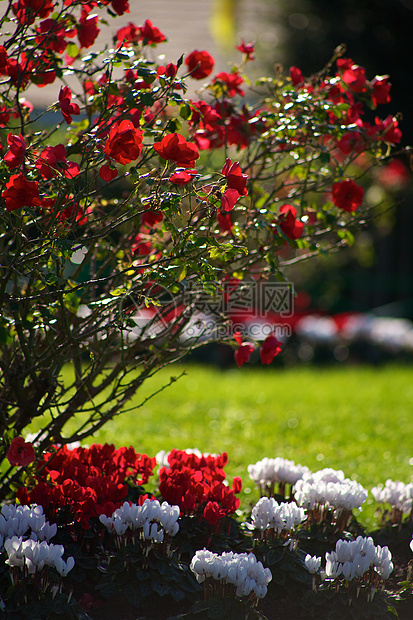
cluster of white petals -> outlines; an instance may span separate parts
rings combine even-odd
[[[63,545],[56,545],[43,541],[41,542],[30,539],[24,540],[22,536],[14,536],[4,541],[4,547],[9,558],[4,562],[12,567],[18,567],[22,569],[26,567],[29,574],[40,571],[46,566],[55,567],[61,576],[66,576],[73,567],[75,562],[73,557],[69,557],[66,562],[63,559],[64,549]]]
[[[267,585],[272,580],[272,575],[269,568],[264,568],[261,562],[256,560],[256,556],[252,553],[243,553],[225,552],[220,555],[204,549],[197,551],[191,561],[190,568],[194,572],[198,582],[202,583],[206,578],[211,577],[216,580],[222,580],[222,582],[234,585],[236,588],[236,595],[239,597],[247,596],[253,591],[258,598],[264,598],[267,592]]]
[[[311,554],[306,554],[305,560],[304,560],[306,568],[310,574],[315,574],[319,570],[321,563],[321,557],[313,556],[309,555]]]
[[[253,526],[261,531],[269,529],[273,529],[278,533],[292,530],[306,519],[305,510],[297,505],[295,502],[283,503],[279,503],[273,498],[262,497],[253,508],[251,518]]]
[[[166,501],[161,504],[158,500],[145,499],[141,506],[125,502],[121,507],[114,511],[111,517],[101,515],[100,520],[110,532],[115,532],[118,536],[122,536],[128,529],[133,530],[140,530],[142,536],[145,540],[149,540],[160,543],[164,541],[164,532],[173,537],[178,532],[179,528],[178,520],[180,513],[179,506],[172,506]]]
[[[318,506],[323,505],[330,509],[338,510],[351,510],[354,508],[360,508],[361,504],[367,499],[368,493],[361,485],[355,481],[345,478],[343,472],[327,468],[314,473],[305,473],[301,479],[297,481],[294,487],[294,497],[297,504],[307,509],[312,510]]]
[[[387,546],[383,547],[379,545],[375,546],[372,538],[359,536],[355,541],[338,540],[334,551],[326,553],[326,558],[325,577],[333,579],[342,575],[348,581],[358,577],[363,577],[364,574],[372,568],[384,580],[388,579],[393,569],[392,556]]]
[[[45,517],[42,506],[32,505],[34,506],[19,506],[12,504],[3,504],[1,508],[0,517],[0,552],[5,540],[17,536],[28,536],[35,541],[42,541],[49,540],[57,534],[57,525],[48,523]]]
[[[411,512],[413,507],[413,483],[404,484],[403,482],[395,481],[388,479],[383,487],[381,484],[375,487],[373,487],[371,491],[375,499],[379,503],[387,503],[399,510],[404,514],[407,514]]]
[[[269,458],[265,457],[264,459],[248,466],[248,473],[252,481],[258,486],[262,488],[270,484],[279,483],[294,485],[298,480],[302,478],[303,474],[309,471],[308,467],[296,464],[292,461],[280,457],[274,458]]]

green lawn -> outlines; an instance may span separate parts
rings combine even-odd
[[[347,477],[355,479],[368,489],[388,478],[409,482],[413,473],[413,391],[412,368],[389,366],[376,368],[359,366],[321,368],[299,367],[292,369],[265,368],[246,366],[229,370],[180,364],[161,371],[143,386],[132,405],[137,405],[148,395],[185,369],[188,374],[141,407],[123,414],[103,428],[91,441],[121,445],[133,445],[136,450],[152,456],[161,450],[197,448],[205,452],[227,452],[230,458],[226,469],[229,476],[240,474],[244,482],[243,505],[258,498],[248,476],[247,465],[265,457],[282,456],[307,466],[314,471],[326,467],[342,469]],[[359,519],[371,527],[373,523],[373,500],[369,499]]]

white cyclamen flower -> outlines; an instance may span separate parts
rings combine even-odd
[[[307,554],[304,561],[307,569],[310,574],[315,574],[319,570],[321,563],[321,557],[313,556]]]

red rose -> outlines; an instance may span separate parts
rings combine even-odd
[[[294,67],[290,67],[290,76],[292,83],[294,86],[303,84],[304,82],[304,77],[301,70],[297,67],[293,66]]]
[[[128,0],[112,0],[111,4],[113,9],[117,15],[121,16],[125,13],[129,13],[129,5]]]
[[[56,176],[56,171],[60,172],[67,178],[73,178],[80,173],[80,165],[74,162],[66,160],[66,150],[63,144],[59,144],[52,147],[47,147],[41,152],[40,156],[35,165],[44,179],[49,179]]]
[[[358,131],[350,131],[343,135],[341,139],[337,142],[337,146],[344,155],[348,155],[351,153],[356,152],[361,153],[364,149],[364,143],[363,139],[361,135]]]
[[[185,62],[192,77],[196,79],[202,79],[210,75],[213,69],[215,62],[212,56],[206,51],[193,50],[186,58]]]
[[[244,363],[248,361],[251,355],[255,348],[253,344],[248,342],[242,342],[242,338],[240,332],[235,332],[234,336],[239,346],[237,350],[236,350],[234,354],[234,358],[236,362],[238,367],[241,367]]]
[[[12,5],[14,13],[21,24],[29,25],[33,23],[36,17],[46,18],[53,9],[53,0],[19,0]]]
[[[260,352],[260,356],[262,364],[269,364],[273,361],[274,357],[278,355],[281,351],[281,344],[274,335],[269,335],[264,341],[261,347]]]
[[[255,51],[253,42],[246,44],[243,39],[240,45],[235,48],[247,56],[247,60],[254,60],[254,53]]]
[[[228,212],[223,213],[219,211],[217,213],[217,218],[218,222],[221,232],[232,232],[232,228],[233,226],[231,216],[232,215]]]
[[[193,177],[194,174],[196,174],[196,170],[184,170],[182,171],[178,171],[173,174],[169,177],[169,181],[173,183],[181,186],[185,185],[191,181]]]
[[[117,174],[117,169],[112,167],[108,165],[103,165],[100,169],[99,174],[102,180],[106,181],[104,182],[109,182],[115,178],[116,178]]]
[[[136,26],[133,22],[128,22],[128,24],[117,31],[116,36],[117,41],[119,46],[121,44],[125,45],[131,43],[137,42],[140,37],[140,28]]]
[[[164,218],[163,214],[159,211],[147,210],[142,215],[142,225],[144,225],[150,228],[154,228],[156,224],[161,222]]]
[[[370,84],[373,89],[372,98],[373,104],[376,108],[378,104],[388,104],[391,100],[390,93],[391,85],[388,81],[389,76],[377,76],[372,80]]]
[[[176,65],[172,63],[168,63],[166,67],[160,65],[157,69],[157,75],[160,76],[173,79],[176,76],[178,69]]]
[[[57,21],[49,18],[42,21],[36,30],[37,34],[35,41],[39,45],[39,49],[46,48],[61,54],[65,51],[67,44],[65,37],[72,37],[76,35],[76,30],[68,29],[66,25],[62,25]]]
[[[6,127],[10,120],[11,114],[8,109],[5,105],[0,105],[0,127]]]
[[[221,197],[221,207],[223,211],[228,212],[232,210],[237,202],[240,196],[239,192],[235,189],[227,188],[224,193]]]
[[[303,223],[299,220],[296,219],[297,213],[296,209],[292,206],[287,204],[282,206],[279,213],[278,224],[285,235],[294,240],[299,238],[302,234],[303,230]]]
[[[232,163],[228,157],[222,169],[222,173],[227,179],[227,186],[228,188],[237,190],[240,195],[247,195],[246,183],[248,178],[248,176],[242,173],[239,163],[237,162]]]
[[[115,122],[110,131],[104,150],[105,154],[119,163],[124,165],[129,163],[134,160],[138,159],[142,151],[143,132],[135,127],[131,121],[127,120],[123,120],[119,122]]]
[[[18,175],[12,175],[6,185],[6,189],[2,192],[1,196],[5,199],[7,211],[12,211],[24,207],[40,206],[42,204],[39,194],[38,187],[38,183],[34,181],[28,181],[26,177],[21,173]]]
[[[347,85],[352,92],[365,92],[367,89],[367,82],[364,68],[356,64],[349,58],[339,58],[337,61],[337,68],[342,79]]]
[[[24,161],[25,155],[26,145],[25,141],[23,137],[20,133],[16,135],[9,133],[7,137],[7,142],[9,146],[9,150],[4,157],[4,161],[9,168],[14,168],[19,166]]]
[[[355,211],[361,204],[363,200],[364,192],[363,188],[357,185],[354,181],[348,179],[344,181],[334,183],[332,189],[333,202],[337,207],[349,212]]]
[[[382,140],[388,143],[392,144],[396,144],[400,141],[402,137],[402,133],[398,127],[398,120],[390,115],[383,121],[382,121],[376,117],[375,121],[378,131],[382,133]]]
[[[63,116],[69,125],[72,121],[72,115],[80,115],[80,109],[78,105],[74,103],[71,103],[72,93],[69,87],[65,86],[66,87],[61,87],[59,94],[59,101],[61,109]]]
[[[27,466],[36,460],[36,455],[32,443],[26,442],[23,437],[15,437],[12,442],[6,456],[12,466],[13,465]]]
[[[187,142],[183,136],[177,133],[172,133],[167,135],[159,142],[155,142],[153,146],[154,150],[164,159],[172,161],[182,167],[191,168],[195,165],[195,160],[199,158],[199,153],[198,148],[194,144]]]
[[[231,73],[225,72],[221,72],[216,75],[212,83],[222,82],[226,87],[227,95],[231,98],[237,94],[244,95],[244,91],[238,87],[244,82],[238,72]]]
[[[89,15],[83,10],[79,21],[78,32],[78,36],[79,42],[81,47],[88,48],[92,46],[96,39],[100,31],[97,26],[98,20],[98,15]]]
[[[145,41],[149,44],[156,44],[161,42],[166,41],[166,37],[164,35],[158,28],[152,25],[152,21],[149,19],[145,21],[144,25],[140,27],[140,36],[141,40]]]

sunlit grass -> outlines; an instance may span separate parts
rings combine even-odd
[[[326,467],[343,470],[346,476],[355,479],[368,489],[389,478],[409,482],[413,473],[413,385],[411,368],[391,366],[375,368],[358,366],[323,368],[299,367],[287,370],[244,366],[227,370],[182,364],[162,370],[142,387],[132,403],[132,409],[107,424],[90,442],[113,443],[117,446],[133,445],[136,450],[153,456],[160,450],[197,448],[204,452],[228,452],[229,460],[226,470],[229,477],[240,474],[244,482],[243,507],[258,497],[248,476],[247,465],[265,457],[282,456],[307,466],[313,471]],[[186,367],[188,374],[142,406],[137,407],[146,397],[169,381],[170,377],[179,375]],[[370,497],[358,519],[372,527],[374,506]]]

